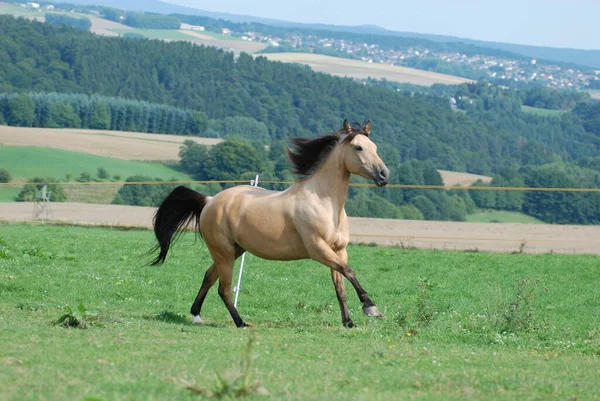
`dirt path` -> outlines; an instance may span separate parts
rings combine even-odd
[[[522,251],[528,253],[600,254],[600,226],[547,225],[474,223],[418,221],[364,218],[351,218],[351,238],[352,242],[371,243],[428,249],[455,250],[474,250],[500,252],[515,252]],[[114,205],[71,203],[52,203],[53,220],[78,224],[146,227],[150,229],[155,208]],[[23,221],[32,219],[33,203],[0,203],[0,221]]]

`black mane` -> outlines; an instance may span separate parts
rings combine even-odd
[[[315,172],[330,153],[338,144],[351,141],[357,135],[362,134],[368,136],[368,133],[357,123],[352,123],[351,128],[347,130],[343,129],[314,139],[300,138],[289,138],[290,145],[287,152],[288,157],[293,166],[293,173],[299,175],[301,179],[309,178]]]

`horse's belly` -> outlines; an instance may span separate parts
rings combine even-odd
[[[271,260],[296,260],[310,258],[301,238],[296,232],[291,233],[281,233],[275,236],[273,232],[261,232],[261,230],[253,230],[245,235],[244,230],[241,230],[237,239],[237,243],[247,251],[261,258]]]

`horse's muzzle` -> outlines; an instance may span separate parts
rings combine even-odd
[[[387,167],[383,166],[384,167],[378,167],[373,175],[373,178],[375,182],[378,187],[382,187],[388,184],[389,180],[389,170]]]

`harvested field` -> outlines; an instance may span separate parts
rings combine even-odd
[[[186,30],[180,30],[180,32],[191,37],[192,42],[200,45],[209,46],[220,48],[238,53],[242,52],[253,53],[266,49],[267,45],[263,43],[233,39],[221,39],[213,37],[209,35],[194,31]]]
[[[186,140],[190,140],[207,145],[214,145],[222,140],[215,138],[204,138],[170,135],[129,132],[75,129],[53,129],[0,126],[0,145],[45,147],[73,151],[128,160],[179,160],[178,154],[181,144]]]
[[[115,22],[101,18],[89,16],[85,16],[92,21],[91,32],[101,35],[106,36],[118,36],[118,34],[110,29],[132,29],[125,25]]]
[[[548,225],[541,225],[510,223],[501,224],[398,220],[366,218],[350,218],[351,240],[354,242],[428,249],[455,250],[471,250],[503,252],[586,254],[600,254],[600,226]],[[150,227],[155,208],[114,205],[108,205],[73,203],[52,203],[53,220],[81,224]],[[32,219],[33,203],[0,203],[0,220],[11,220],[20,221]]]
[[[469,186],[478,180],[480,180],[484,183],[489,183],[492,181],[492,177],[481,175],[467,173],[457,172],[442,170],[436,170],[439,172],[446,187],[450,187],[458,185],[461,186]]]
[[[349,59],[328,56],[316,54],[302,53],[270,53],[259,55],[266,57],[270,60],[276,61],[305,64],[310,66],[314,71],[327,73],[338,76],[362,79],[370,77],[376,79],[385,79],[396,82],[430,86],[437,83],[453,85],[474,81],[464,78],[409,68]]]

